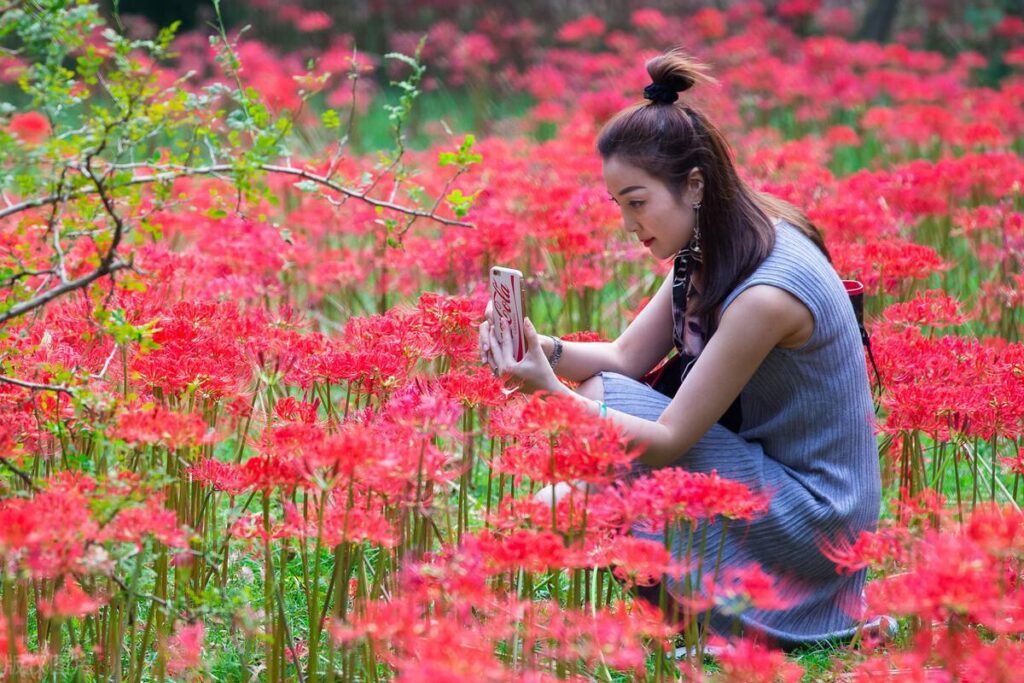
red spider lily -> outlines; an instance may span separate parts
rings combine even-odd
[[[303,32],[323,31],[332,27],[333,21],[326,13],[318,11],[311,11],[307,12],[303,12],[296,20],[295,24],[297,29]]]
[[[438,386],[449,395],[458,400],[467,408],[472,408],[477,406],[492,407],[504,404],[506,397],[502,390],[503,384],[500,379],[495,377],[486,367],[478,365],[469,365],[464,368],[451,371],[438,378]]]
[[[873,340],[877,361],[888,392],[882,401],[889,412],[882,430],[890,433],[918,430],[943,441],[950,441],[952,432],[990,440],[996,437],[1016,438],[1024,427],[1024,405],[1021,401],[1023,388],[1018,377],[1022,349],[1020,344],[1002,344],[994,340],[981,341],[965,337],[945,336],[932,339],[925,338],[917,327],[895,332],[881,328]]]
[[[561,337],[564,341],[585,342],[605,342],[610,340],[600,333],[594,331],[584,330],[562,335]]]
[[[318,419],[318,411],[320,404],[319,398],[315,398],[309,402],[302,401],[292,396],[281,398],[274,406],[274,414],[278,417],[286,421],[293,422],[299,422],[305,424],[315,424]]]
[[[912,300],[888,306],[883,313],[883,317],[888,323],[896,325],[910,325],[936,327],[945,327],[962,325],[971,319],[961,311],[961,305],[959,301],[940,290],[928,290],[918,293]]]
[[[928,665],[929,656],[915,651],[908,652],[889,652],[874,655],[857,664],[852,674],[854,683],[874,683],[881,680],[898,680],[910,683],[944,683],[951,680],[951,675],[935,664]]]
[[[589,549],[587,556],[587,566],[613,567],[613,574],[628,586],[651,586],[657,584],[665,574],[680,574],[685,568],[673,560],[669,552],[661,542],[627,536],[613,536],[608,543],[601,543]]]
[[[605,23],[598,17],[591,15],[587,15],[574,21],[564,24],[558,33],[558,39],[564,42],[571,43],[583,41],[587,39],[600,37],[605,32],[606,28]]]
[[[834,146],[858,146],[861,141],[860,137],[854,129],[848,126],[838,125],[830,128],[826,133],[825,138],[828,143]]]
[[[323,340],[317,349],[313,350],[299,358],[287,377],[290,382],[307,390],[314,382],[333,384],[337,385],[343,382],[354,380],[358,373],[356,365],[357,355],[350,351],[339,348],[340,344],[336,341]]]
[[[487,581],[486,558],[479,552],[479,548],[471,541],[456,548],[448,546],[428,555],[425,561],[405,564],[400,573],[400,580],[408,595],[415,595],[424,604],[443,604],[457,611],[467,609],[471,606],[491,612],[494,593]]]
[[[930,488],[925,488],[915,495],[911,495],[907,487],[902,487],[898,498],[894,503],[895,508],[894,513],[896,517],[903,524],[909,524],[914,521],[932,518],[943,518],[949,514],[946,503],[946,496]]]
[[[95,485],[91,480],[64,475],[55,477],[44,484],[45,488],[31,498],[7,498],[0,501],[0,553],[24,568],[32,577],[51,578],[77,570],[86,556],[86,546],[99,534],[99,526],[91,517],[87,493]]]
[[[298,487],[309,483],[307,472],[301,461],[280,459],[264,456],[256,456],[246,461],[242,467],[242,475],[246,490],[254,489],[259,491],[268,492],[278,487],[290,492]]]
[[[18,629],[17,625],[13,625],[4,615],[0,615],[0,653],[0,672],[10,677],[16,672],[20,675],[31,673],[36,669],[40,669],[47,664],[50,658],[47,654],[43,653],[38,654],[30,652],[26,646],[24,638],[17,633]]]
[[[797,595],[800,589],[789,586],[766,573],[760,565],[755,563],[743,566],[726,566],[717,581],[714,576],[704,575],[704,596],[693,601],[699,605],[714,606],[724,615],[739,615],[751,609],[764,610],[776,610],[785,609],[799,602]]]
[[[821,0],[785,0],[779,4],[777,10],[780,15],[785,18],[792,19],[811,16],[821,9]]]
[[[84,591],[76,580],[67,577],[61,587],[55,592],[51,601],[40,606],[40,611],[48,618],[81,618],[97,611],[108,601],[104,598],[91,596]]]
[[[472,616],[468,609],[451,614],[441,609],[431,610],[414,594],[403,594],[392,601],[367,601],[358,614],[352,616],[346,624],[331,622],[329,630],[336,643],[343,645],[361,640],[389,645],[378,649],[380,658],[402,675],[408,674],[414,680],[426,680],[417,677],[422,670],[441,676],[440,680],[462,680],[471,675],[480,680],[505,680],[508,673],[493,653],[493,644],[510,634],[510,627],[505,619],[483,619]],[[484,615],[494,615],[492,609],[485,609]]]
[[[566,547],[562,537],[548,530],[539,530],[517,529],[501,536],[485,530],[463,541],[472,553],[478,554],[484,559],[488,573],[492,575],[522,569],[529,573],[538,573],[551,569],[558,569],[575,563],[570,561],[573,553]]]
[[[0,387],[0,458],[14,458],[26,453],[43,452],[38,421],[33,417],[33,403],[29,394],[11,385]]]
[[[641,601],[635,601],[627,605],[622,601],[612,607],[594,611],[563,608],[552,602],[533,602],[524,621],[529,625],[530,638],[542,643],[541,655],[547,655],[557,661],[575,661],[581,658],[588,666],[595,667],[602,664],[638,674],[644,670],[646,653],[642,645],[647,637],[662,642],[672,634],[672,628],[665,623],[658,610]]]
[[[726,14],[716,8],[702,8],[691,17],[691,21],[698,29],[703,39],[708,40],[721,38],[726,35],[728,28],[728,22]]]
[[[796,683],[802,679],[805,672],[799,664],[788,660],[782,651],[771,649],[753,639],[748,638],[736,639],[728,642],[720,638],[709,640],[709,646],[716,648],[718,653],[716,657],[721,673],[721,680],[731,683]]]
[[[433,343],[428,334],[417,325],[412,324],[412,315],[391,311],[387,314],[352,319],[345,328],[344,337],[345,346],[352,352],[351,380],[367,390],[371,395],[384,398],[407,381],[417,360],[427,354]]]
[[[1007,567],[1002,557],[1007,549],[1004,543],[1017,543],[1015,528],[1012,537],[984,533],[982,544],[968,533],[941,533],[928,529],[911,548],[906,572],[882,578],[868,584],[866,592],[870,612],[913,615],[928,622],[957,620],[981,624],[997,633],[1020,633],[1024,598],[1016,587],[1008,587],[1006,583]]]
[[[99,537],[104,540],[133,543],[141,549],[144,536],[150,536],[160,543],[170,548],[186,548],[188,545],[186,532],[179,526],[175,511],[164,507],[163,495],[156,494],[149,497],[142,506],[132,507],[120,511],[109,524],[104,527]]]
[[[130,444],[161,444],[171,449],[195,446],[207,443],[211,443],[213,439],[206,424],[199,415],[176,413],[155,405],[150,407],[142,406],[128,406],[118,417],[117,423],[111,433],[112,437],[124,440]]]
[[[38,112],[14,113],[5,129],[25,143],[32,145],[37,145],[45,141],[51,133],[51,126],[46,116]]]
[[[191,624],[180,626],[167,641],[167,674],[176,677],[183,677],[188,674],[198,677],[204,661],[202,653],[205,637],[205,626],[201,620]]]
[[[270,106],[275,110],[284,110],[297,111],[300,107],[299,85],[294,77],[302,73],[301,64],[294,56],[283,57],[261,42],[251,40],[241,41],[236,48],[240,62],[245,65],[242,71],[242,77],[247,86],[258,88]]]
[[[382,415],[387,423],[423,434],[439,437],[460,436],[457,427],[460,423],[463,412],[459,403],[442,391],[437,390],[433,382],[414,380],[396,392],[382,409]]]
[[[639,29],[655,32],[663,28],[668,24],[668,20],[664,14],[656,9],[648,8],[634,10],[630,16],[630,23],[635,27]]]
[[[159,328],[152,338],[161,348],[134,358],[130,366],[131,371],[139,373],[143,380],[167,394],[178,394],[190,386],[196,386],[200,392],[213,398],[238,394],[252,374],[245,360],[240,340],[251,334],[258,323],[254,319],[243,316],[233,305],[205,303],[180,303],[173,306],[159,322]]]
[[[979,504],[972,512],[969,519],[965,521],[963,532],[966,536],[985,550],[991,557],[1018,557],[1024,549],[1024,518],[1014,510],[991,504]]]
[[[249,482],[242,468],[237,465],[221,462],[212,458],[203,458],[188,467],[187,472],[191,480],[207,485],[217,491],[223,491],[232,495],[236,495],[246,490]]]
[[[430,437],[406,426],[383,424],[378,429],[377,449],[372,454],[362,476],[362,485],[376,494],[393,501],[405,501],[414,505],[429,505],[435,486],[444,486],[460,474],[461,461],[456,455],[439,447]],[[418,501],[413,499],[418,489],[421,497]]]
[[[477,330],[475,325],[481,305],[478,300],[462,297],[448,297],[434,293],[426,292],[421,295],[417,304],[418,319],[414,324],[421,328],[434,343],[434,347],[424,355],[428,359],[443,355],[455,360],[464,361],[476,358],[477,338]]]
[[[1006,467],[1008,471],[1016,475],[1024,475],[1024,447],[1020,447],[1014,457],[1006,457],[1000,458],[1000,462]]]
[[[566,480],[576,480],[594,483],[606,482],[634,458],[635,454],[627,445],[627,440],[611,421],[597,417],[580,401],[568,396],[535,394],[528,399],[523,406],[516,429],[521,433],[531,437],[528,442],[509,446],[496,461],[495,470],[528,476],[535,481],[550,483]]]
[[[380,449],[380,441],[388,437],[377,427],[366,424],[350,423],[334,434],[329,434],[322,425],[299,422],[292,422],[266,430],[257,445],[260,453],[236,468],[204,460],[190,471],[194,477],[208,481],[216,487],[226,490],[237,490],[237,486],[265,490],[280,487],[290,490],[296,487],[315,488],[329,488],[339,482],[350,482],[355,478],[372,477],[378,466],[374,460],[368,460],[367,455]]]
[[[852,542],[847,539],[832,540],[824,539],[818,544],[822,554],[836,564],[837,573],[851,574],[865,567],[871,567],[876,569],[905,563],[908,557],[906,548],[909,542],[907,530],[903,527],[887,527],[874,532],[862,531]]]
[[[714,470],[710,474],[691,472],[679,467],[667,467],[655,470],[633,481],[628,492],[631,509],[637,515],[636,519],[643,520],[657,529],[681,520],[691,524],[704,520],[708,520],[721,516],[729,519],[750,520],[764,513],[770,501],[766,495],[753,492],[742,483],[722,478]]]
[[[445,681],[453,683],[469,679],[495,682],[507,680],[508,672],[497,659],[487,638],[482,636],[476,629],[470,630],[467,623],[450,617],[433,618],[427,628],[419,628],[415,635],[400,640],[402,657],[393,664],[399,673],[396,680],[411,683],[416,682]]]
[[[1018,639],[1010,639],[1002,638],[989,642],[983,639],[974,631],[966,631],[962,635],[958,634],[957,642],[949,648],[954,656],[948,658],[952,665],[946,667],[955,671],[959,680],[972,682],[1011,683],[1020,679],[1022,668],[1024,668],[1024,644]]]
[[[629,526],[623,511],[623,501],[614,488],[610,487],[596,490],[579,486],[571,488],[556,504],[553,519],[551,505],[532,496],[516,498],[510,496],[503,498],[499,504],[494,506],[485,521],[498,532],[519,528],[555,529],[567,538],[576,539],[586,536],[585,541],[596,544],[608,536],[628,532]]]
[[[873,241],[865,244],[845,243],[831,245],[830,249],[836,269],[843,277],[860,280],[869,292],[895,293],[911,280],[929,278],[933,273],[945,270],[950,267],[933,248],[894,238],[881,242]]]
[[[284,524],[274,527],[272,538],[300,538],[313,539],[320,538],[326,547],[335,547],[343,543],[353,543],[368,542],[380,547],[391,548],[397,544],[398,535],[391,522],[385,517],[382,509],[364,496],[359,496],[350,504],[344,492],[330,494],[324,510],[322,523],[317,517],[303,518],[292,503],[285,503]]]

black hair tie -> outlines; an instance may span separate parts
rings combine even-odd
[[[656,83],[651,83],[645,87],[643,97],[656,103],[672,103],[678,100],[679,95],[677,91],[667,86]]]

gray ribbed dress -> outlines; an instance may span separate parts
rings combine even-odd
[[[860,530],[876,528],[880,505],[880,481],[872,400],[859,333],[849,299],[836,273],[815,245],[792,225],[779,222],[774,250],[758,269],[727,296],[721,308],[723,312],[746,287],[762,284],[776,286],[796,296],[811,311],[815,324],[811,339],[799,349],[773,348],[741,393],[742,425],[737,434],[718,424],[672,465],[710,473],[744,482],[755,490],[773,492],[768,513],[751,523],[729,523],[722,565],[740,566],[754,562],[782,581],[789,607],[773,611],[749,610],[739,618],[744,632],[763,635],[784,647],[851,635],[859,615],[865,571],[843,576],[819,550],[822,540],[852,539]],[[671,400],[642,383],[614,372],[601,373],[607,406],[656,421]],[[709,526],[704,571],[713,566],[722,526],[714,523]],[[712,611],[711,629],[727,635],[734,628],[734,617]],[[668,577],[669,590],[678,595],[680,577]],[[675,554],[682,557],[681,543]]]

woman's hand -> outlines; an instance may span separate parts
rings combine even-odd
[[[544,390],[550,391],[559,383],[547,360],[538,334],[529,318],[525,319],[524,331],[527,351],[521,361],[515,361],[511,332],[507,323],[504,319],[494,315],[493,307],[489,301],[485,314],[485,321],[480,325],[479,340],[482,361],[489,364],[494,374],[516,383],[522,391],[529,393]]]

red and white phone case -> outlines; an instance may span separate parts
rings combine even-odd
[[[502,267],[492,267],[490,274],[490,284],[491,296],[495,313],[508,322],[510,328],[515,361],[519,361],[526,355],[525,340],[524,318],[521,289],[523,276],[520,271]]]

